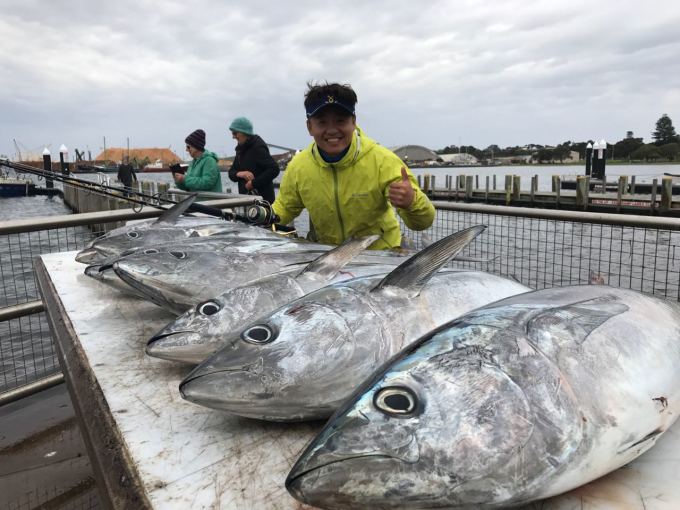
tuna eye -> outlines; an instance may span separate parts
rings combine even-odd
[[[402,416],[412,414],[416,409],[417,405],[417,401],[416,397],[411,390],[401,387],[391,387],[389,388],[384,388],[377,392],[374,398],[374,405],[381,411],[389,415]]]
[[[271,341],[275,338],[275,333],[269,326],[260,324],[251,327],[244,331],[241,336],[244,341],[255,344],[263,344],[267,343]]]
[[[216,313],[220,310],[220,305],[213,301],[209,301],[202,304],[198,305],[198,312],[204,315],[208,316],[212,315]]]
[[[155,254],[159,253],[159,250],[152,248],[148,249],[147,248],[144,252],[144,254]]]
[[[185,252],[175,251],[170,251],[169,253],[174,257],[178,259],[182,259],[186,258],[186,254]]]
[[[127,236],[131,238],[135,239],[139,237],[141,237],[140,236],[139,232],[135,231],[131,231],[127,233]]]

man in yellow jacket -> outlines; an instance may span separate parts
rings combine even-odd
[[[309,84],[304,103],[307,115],[307,129],[315,141],[294,157],[287,166],[273,209],[279,223],[288,224],[306,208],[319,242],[338,245],[349,237],[377,234],[381,237],[371,245],[370,249],[386,249],[399,247],[401,242],[400,227],[394,212],[394,207],[406,225],[413,230],[424,230],[432,225],[435,214],[434,207],[419,187],[414,177],[398,156],[366,136],[356,124],[355,107],[358,98],[349,85],[327,84],[320,85]]]

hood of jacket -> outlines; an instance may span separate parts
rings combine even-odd
[[[212,158],[217,162],[219,158],[218,157],[214,152],[206,150],[206,151],[202,152],[204,153],[197,159],[193,161],[197,162],[205,158]]]

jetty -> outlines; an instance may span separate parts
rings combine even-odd
[[[620,213],[642,215],[658,215],[680,217],[680,186],[674,185],[672,176],[664,176],[659,183],[657,178],[650,184],[635,183],[635,177],[620,176],[616,182],[609,183],[604,179],[598,179],[587,176],[579,176],[574,180],[565,180],[559,175],[551,176],[551,191],[539,191],[539,175],[532,176],[527,190],[522,184],[521,177],[516,175],[505,175],[503,182],[499,182],[495,175],[482,177],[475,175],[444,176],[443,187],[433,174],[425,174],[417,178],[421,188],[432,200],[473,202],[509,206],[572,210],[611,213]]]

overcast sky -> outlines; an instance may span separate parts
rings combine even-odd
[[[49,143],[55,155],[60,145],[98,153],[104,145],[140,147],[170,147],[184,158],[184,137],[198,127],[207,131],[207,147],[221,155],[234,154],[228,126],[233,117],[245,115],[253,121],[257,133],[270,143],[302,149],[309,141],[302,103],[307,81],[338,81],[351,84],[358,94],[357,123],[382,145],[422,144],[433,149],[462,144],[484,148],[493,143],[502,147],[530,143],[548,144],[593,139],[620,140],[629,129],[649,142],[656,120],[666,112],[680,128],[680,9],[676,0],[650,1],[514,0],[404,1],[398,0],[323,2],[191,0],[178,1],[0,0],[0,153],[15,158],[14,138],[24,149],[35,150]]]

